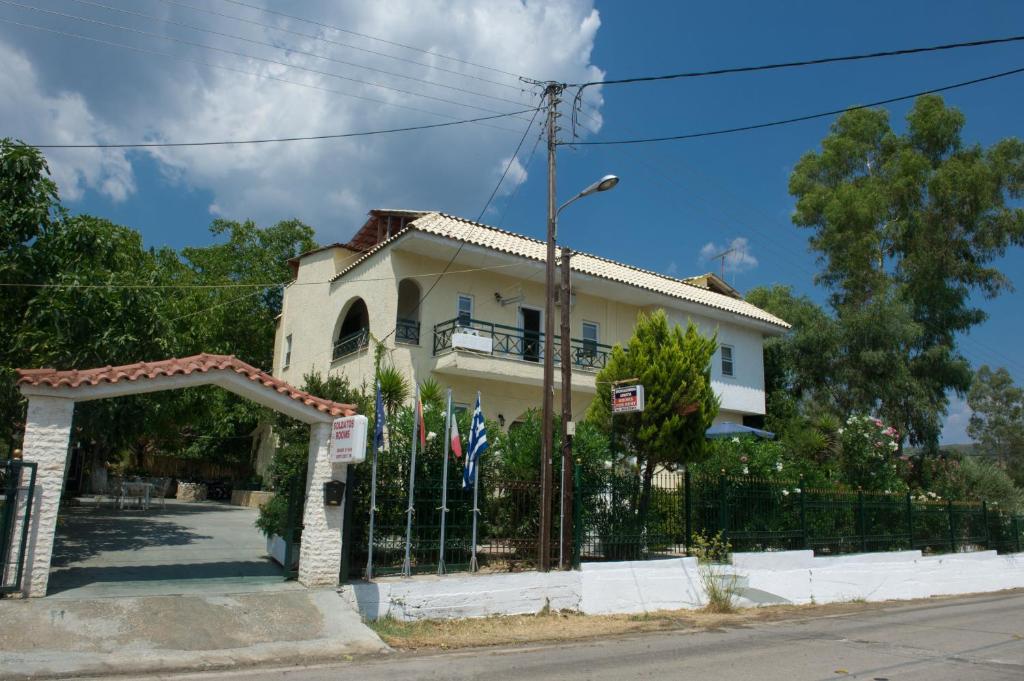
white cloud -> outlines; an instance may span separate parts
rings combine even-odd
[[[507,166],[508,170],[500,189],[498,193],[506,195],[510,194],[520,185],[526,182],[528,178],[528,172],[517,157],[502,159],[497,167],[496,174],[496,181],[501,178]]]
[[[3,134],[27,141],[45,140],[57,144],[85,143],[92,144],[108,141],[111,128],[96,119],[82,95],[72,92],[47,93],[27,55],[0,41],[0,118],[3,122]],[[86,188],[102,193],[116,202],[122,201],[135,190],[132,168],[123,150],[64,149],[46,151],[52,175],[65,199],[75,200],[82,196]]]
[[[964,399],[959,397],[954,394],[950,394],[947,412],[940,437],[940,445],[969,443],[975,441],[967,434],[966,430],[972,411]]]
[[[140,28],[287,63],[291,68],[149,39],[136,45],[263,75],[264,79],[190,62],[177,61],[63,38],[59,40],[0,25],[0,43],[17,43],[29,61],[0,75],[0,109],[7,131],[29,141],[186,141],[314,135],[418,125],[488,115],[479,108],[505,112],[536,104],[535,94],[515,77],[343,33],[235,7],[222,12],[326,38],[334,43],[300,37],[171,5],[143,10],[205,28],[321,55],[327,60],[139,20]],[[75,199],[88,187],[118,200],[135,190],[129,160],[148,154],[157,160],[167,181],[210,191],[212,214],[268,222],[296,216],[317,227],[322,242],[347,237],[371,207],[437,208],[460,214],[474,214],[492,189],[525,127],[527,121],[512,118],[435,130],[317,142],[217,147],[152,149],[125,156],[121,151],[48,154],[65,197]],[[589,61],[601,19],[591,0],[527,0],[422,2],[418,0],[371,3],[306,2],[300,10],[284,0],[266,0],[268,7],[530,77],[578,82],[603,77],[603,72]],[[331,60],[356,63],[526,104],[519,105],[347,66]],[[479,109],[444,103],[293,68],[303,67],[447,99]],[[336,43],[345,43],[457,71],[448,73],[347,48]],[[517,157],[503,186],[508,192],[527,179],[527,171]],[[599,121],[603,101],[600,88],[589,88],[586,103]],[[137,37],[112,30],[104,39],[131,44]],[[92,9],[99,19],[128,24],[126,17]],[[309,87],[279,82],[270,78],[301,82]],[[40,94],[44,90],[65,92],[58,96]]]
[[[665,273],[670,276],[675,276],[678,274],[679,270],[677,263],[675,261],[671,261],[666,269]]]
[[[736,237],[727,243],[719,244],[710,241],[701,248],[699,259],[700,264],[708,264],[713,260],[719,263],[718,255],[728,252],[724,257],[725,263],[725,271],[730,272],[743,272],[756,268],[759,264],[757,258],[752,254],[748,239],[744,237]]]

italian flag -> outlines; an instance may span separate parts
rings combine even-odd
[[[456,415],[451,412],[450,417],[451,428],[450,429],[450,448],[456,458],[460,458],[463,453],[462,451],[461,440],[458,432]]]

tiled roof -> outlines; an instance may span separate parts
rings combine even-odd
[[[709,290],[681,280],[582,252],[574,252],[571,262],[572,271],[634,286],[696,304],[704,305],[753,319],[784,329],[791,328],[787,322],[743,300]],[[378,244],[332,278],[336,280],[360,264],[364,260],[410,231],[415,230],[542,262],[546,261],[546,244],[542,241],[443,213],[432,212],[425,215],[408,224],[408,230]]]
[[[85,386],[156,379],[164,377],[221,371],[231,371],[244,376],[268,389],[287,396],[321,412],[336,416],[351,415],[355,413],[354,405],[340,403],[320,398],[295,388],[263,371],[232,356],[203,353],[189,357],[175,358],[153,362],[144,362],[114,367],[110,366],[86,370],[18,369],[18,384],[23,385],[73,389]]]

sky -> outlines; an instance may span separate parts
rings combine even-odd
[[[997,37],[1022,32],[1024,2],[695,2],[399,0],[356,3],[267,0],[0,0],[0,134],[35,144],[199,141],[318,135],[422,125],[531,109],[537,102],[537,90],[517,77],[574,82],[785,61]],[[283,144],[130,150],[53,150],[46,153],[67,207],[136,228],[150,247],[210,244],[209,224],[218,217],[269,224],[295,217],[314,227],[320,242],[344,241],[361,225],[368,210],[380,207],[442,210],[543,239],[546,207],[545,149],[528,112],[514,117],[418,132]],[[779,282],[823,302],[826,294],[812,282],[817,267],[804,230],[791,225],[787,178],[801,155],[816,149],[832,121],[826,118],[777,128],[685,141],[622,147],[559,147],[557,182],[561,201],[608,172],[622,177],[618,188],[575,203],[560,219],[559,240],[575,248],[679,277],[719,269],[714,255],[732,247],[726,278],[741,290]],[[898,96],[1024,66],[1024,43],[770,72],[588,89],[577,135],[584,140],[673,135],[788,118]],[[966,114],[965,142],[984,145],[1024,133],[1024,74],[945,93],[945,100]],[[1022,384],[1024,364],[1015,340],[1024,337],[1024,294],[1017,291],[977,302],[990,317],[961,341],[961,350],[974,365],[1005,366]],[[945,443],[965,442],[969,409],[954,395],[942,438]],[[996,263],[1019,286],[1024,286],[1024,254],[1017,248]],[[898,131],[910,103],[886,106]],[[564,116],[560,137],[572,140],[571,119]],[[509,172],[485,211],[484,206],[506,167]]]

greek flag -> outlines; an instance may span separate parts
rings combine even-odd
[[[380,383],[378,380],[377,385],[375,407],[375,426],[373,442],[373,452],[376,454],[383,445],[383,432],[385,425],[385,414]]]
[[[463,477],[463,488],[467,489],[473,487],[477,470],[478,460],[480,456],[488,447],[485,428],[485,422],[481,406],[480,398],[478,394],[475,408],[472,417],[466,461]]]

